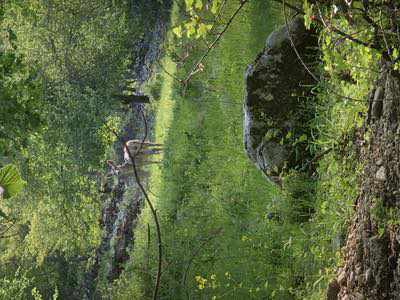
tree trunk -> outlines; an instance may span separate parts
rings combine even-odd
[[[348,234],[346,245],[344,249],[344,265],[338,271],[336,280],[330,283],[327,295],[328,299],[365,300],[380,299],[400,299],[400,267],[398,263],[400,248],[400,106],[400,74],[383,62],[380,76],[376,83],[369,97],[369,108],[363,132],[362,148],[360,150],[360,160],[365,163],[363,172],[360,176],[360,191],[355,203],[355,213]]]

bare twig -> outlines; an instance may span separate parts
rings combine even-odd
[[[390,56],[391,52],[391,50],[388,44],[388,41],[387,40],[385,31],[383,27],[382,15],[382,11],[379,12],[380,16],[379,20],[380,22],[379,29],[381,30],[383,39],[386,47],[386,51],[388,56]]]
[[[213,32],[219,19],[221,19],[221,16],[224,8],[226,4],[227,0],[224,0],[222,4],[221,4],[218,12],[216,16],[215,17],[214,21],[212,25],[212,28],[210,30],[211,34]]]
[[[294,51],[300,62],[303,66],[305,69],[316,82],[319,82],[319,80],[316,76],[308,67],[300,55],[295,45],[290,31],[290,27],[289,23],[287,19],[286,8],[286,4],[285,0],[283,0],[283,11],[285,22],[286,27],[287,29],[288,35],[292,48]]]
[[[202,64],[205,59],[216,45],[222,36],[226,31],[229,27],[232,22],[243,7],[248,1],[249,0],[242,0],[239,6],[230,18],[224,28],[218,35],[215,39],[209,46],[205,52],[193,67],[184,81],[185,85],[189,82],[193,75],[194,75],[198,72],[199,68]]]
[[[288,3],[286,3],[286,7],[287,7],[295,11],[296,13],[304,15],[305,14],[303,10],[295,6]],[[285,3],[281,0],[272,0],[272,1],[277,3],[281,4]]]
[[[1,237],[2,236],[5,234],[12,228],[16,225],[16,223],[12,223],[11,225],[6,228],[6,229],[1,232],[0,233]]]

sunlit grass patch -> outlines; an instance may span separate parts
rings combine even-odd
[[[164,72],[160,94],[160,98],[157,104],[157,108],[155,118],[154,139],[156,143],[165,144],[169,128],[173,119],[173,110],[175,102],[173,92],[173,78]],[[161,173],[160,165],[151,165],[150,170],[151,174],[149,183],[150,197],[151,200],[157,202],[161,199],[157,196],[160,193],[162,176]],[[169,57],[165,57],[162,62],[165,69],[171,74],[175,74],[176,70],[176,65]],[[158,160],[162,162],[164,155],[161,153],[154,156],[154,160]]]

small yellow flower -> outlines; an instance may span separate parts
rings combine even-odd
[[[195,279],[198,285],[198,290],[199,288],[201,290],[205,288],[207,281],[208,280],[199,275],[198,275],[194,277],[196,278]]]
[[[212,279],[210,280],[216,280],[216,275],[214,274],[212,274],[210,278]]]

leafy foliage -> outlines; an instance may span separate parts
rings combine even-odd
[[[20,192],[21,192],[25,184],[25,183],[20,176],[20,175],[15,165],[7,165],[0,169],[0,186],[4,189],[4,193],[3,197],[6,198],[10,198],[16,195]]]
[[[4,277],[0,279],[0,299],[12,299],[21,300],[25,299],[25,292],[28,288],[30,283],[30,279],[26,277],[26,274],[21,274],[21,271],[18,269],[14,275],[14,276],[8,278]]]
[[[223,1],[221,0],[206,1],[200,0],[185,0],[186,12],[189,16],[183,23],[173,28],[172,31],[178,38],[182,38],[183,34],[188,38],[193,38],[198,39],[207,37],[207,33],[214,27],[212,22],[206,20],[214,18],[218,13],[221,7]]]
[[[21,289],[21,298],[50,299],[58,288],[61,299],[80,297],[75,292],[79,283],[76,277],[83,272],[85,267],[78,258],[89,256],[99,240],[100,234],[97,222],[101,207],[95,174],[103,168],[104,160],[114,139],[103,127],[107,126],[116,127],[120,105],[111,96],[118,89],[130,62],[131,44],[130,39],[140,35],[140,27],[130,27],[130,22],[127,1],[115,3],[104,1],[8,1],[2,5],[0,68],[1,85],[0,100],[0,161],[9,162],[21,171],[21,175],[26,183],[26,189],[11,199],[6,198],[0,203],[1,209],[15,224],[0,224],[1,230],[6,232],[0,241],[0,262],[8,267],[0,272],[1,278],[10,278],[18,265],[29,280],[27,289]],[[11,181],[9,176],[17,174],[12,166],[2,170],[2,185],[12,195],[21,190],[23,181]]]
[[[13,147],[20,147],[26,143],[27,135],[34,130],[38,129],[42,122],[39,108],[41,104],[40,81],[37,76],[37,69],[24,62],[24,56],[20,52],[17,46],[18,43],[16,35],[12,29],[3,27],[1,31],[0,48],[0,87],[1,91],[0,98],[0,156],[9,155]]]

